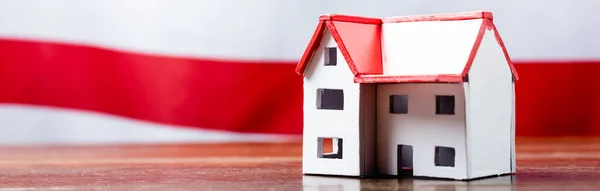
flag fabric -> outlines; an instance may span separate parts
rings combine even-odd
[[[295,73],[295,65],[306,47],[322,13],[335,13],[375,17],[487,10],[493,12],[495,23],[521,78],[517,85],[517,133],[524,136],[549,135],[600,134],[599,102],[595,102],[599,80],[594,76],[600,69],[600,28],[592,23],[600,22],[600,15],[595,8],[600,6],[600,2],[592,1],[573,2],[556,0],[505,1],[443,0],[372,1],[342,0],[323,1],[317,0],[174,0],[170,1],[148,0],[53,0],[21,0],[17,1],[0,1],[0,144],[83,143],[214,141],[269,141],[295,139],[302,134],[302,77]]]

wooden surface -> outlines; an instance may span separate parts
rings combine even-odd
[[[517,141],[518,171],[516,175],[485,179],[471,182],[426,180],[368,179],[310,176],[302,176],[301,171],[301,144],[294,143],[260,144],[256,143],[220,144],[125,145],[113,146],[45,147],[0,147],[0,190],[34,190],[38,189],[67,190],[430,190],[434,191],[449,190],[600,190],[600,138],[519,138]]]

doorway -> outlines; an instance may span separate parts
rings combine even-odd
[[[397,148],[397,175],[400,177],[409,177],[413,176],[413,147],[410,145],[398,145]]]

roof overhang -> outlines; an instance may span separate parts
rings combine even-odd
[[[459,83],[468,81],[467,77],[460,74],[450,74],[446,75],[421,75],[399,76],[373,75],[363,75],[355,77],[354,80],[355,83]]]

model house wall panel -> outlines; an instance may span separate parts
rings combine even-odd
[[[397,175],[398,151],[397,147],[399,144],[412,146],[413,156],[414,176],[436,177],[444,178],[463,179],[467,177],[465,138],[465,122],[464,93],[462,84],[407,83],[409,84],[379,84],[377,88],[377,137],[378,167],[379,173],[390,175]],[[455,153],[454,162],[454,167],[435,166],[435,146],[449,147],[453,148]],[[436,95],[451,95],[455,96],[454,107],[454,115],[436,115]],[[390,95],[408,95],[408,109],[406,114],[396,114],[390,113]]]
[[[376,144],[376,119],[376,102],[377,104],[376,90],[377,84],[361,84],[361,98],[360,96],[361,102],[360,108],[361,116],[360,120],[361,130],[361,139],[360,143],[362,148],[361,147],[362,167],[362,174],[368,176],[372,175],[376,175],[377,171],[376,166],[377,151]]]
[[[360,84],[353,83],[353,75],[338,48],[336,56],[336,64],[325,66],[324,61],[324,47],[337,47],[336,42],[332,39],[331,34],[327,31],[323,37],[321,45],[316,52],[307,69],[304,81],[304,119],[303,142],[303,172],[307,174],[318,174],[341,175],[356,176],[360,175],[360,151],[359,106]],[[339,89],[343,89],[343,110],[339,110],[317,109],[317,88]],[[343,146],[343,150],[342,159],[317,158],[318,146],[317,139],[320,137],[333,137],[342,138]]]
[[[511,172],[511,160],[510,156],[514,153],[511,149],[513,138],[513,114],[514,110],[512,74],[500,46],[497,42],[493,30],[487,30],[484,35],[482,40],[480,46],[469,73],[469,115],[467,128],[468,142],[470,170],[472,178],[502,174]]]
[[[463,92],[465,99],[465,106],[464,104],[465,112],[465,120],[464,118],[465,124],[465,135],[466,155],[467,173],[467,177],[471,177],[471,164],[470,157],[471,153],[468,152],[472,149],[470,149],[469,146],[471,142],[471,138],[467,135],[467,131],[470,125],[469,122],[471,122],[469,113],[471,113],[470,108],[470,103],[471,105],[470,98],[470,87],[468,82],[463,82],[462,84],[463,88]]]
[[[516,172],[516,147],[515,143],[516,129],[516,114],[515,99],[515,90],[514,81],[512,84],[512,111],[511,116],[512,114],[511,129],[511,172]]]
[[[482,23],[482,19],[473,19],[471,20],[447,21],[399,22],[401,23],[384,23],[382,26],[382,41],[383,69],[385,75],[427,75],[450,74],[461,74],[464,68]]]

